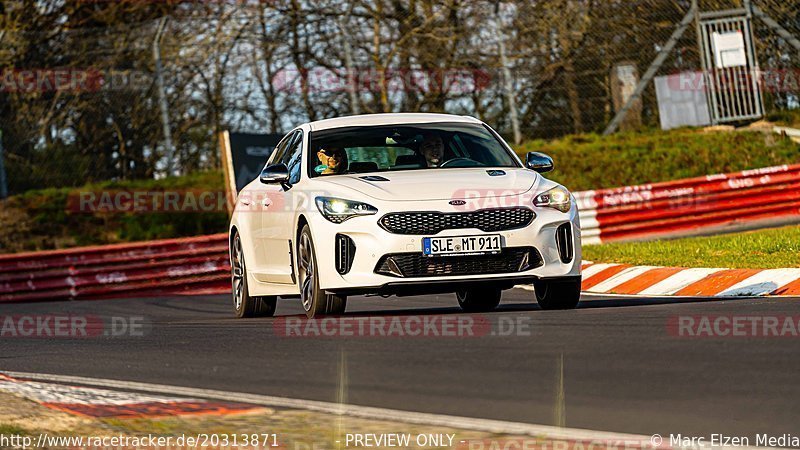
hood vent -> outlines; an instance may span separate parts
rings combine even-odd
[[[367,176],[363,176],[358,178],[368,181],[390,181],[390,180],[384,177],[375,175],[371,175]]]

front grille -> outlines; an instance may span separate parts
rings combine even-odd
[[[420,252],[391,254],[383,256],[376,265],[375,272],[379,274],[397,277],[425,277],[459,275],[495,274],[520,272],[539,267],[544,263],[540,254],[534,247],[512,247],[503,249],[501,253],[496,255],[442,256],[437,257],[425,256]]]
[[[440,212],[416,212],[390,213],[383,216],[379,221],[380,226],[391,233],[409,235],[434,235],[444,230],[453,229],[475,228],[485,232],[494,232],[521,228],[530,224],[535,217],[535,213],[529,208],[517,207],[515,208],[489,209],[467,212],[444,213]]]

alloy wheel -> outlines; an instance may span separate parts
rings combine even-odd
[[[232,277],[233,299],[235,310],[239,311],[243,305],[244,299],[244,264],[242,247],[240,238],[237,233],[234,241],[234,245],[232,263]]]
[[[300,237],[299,258],[299,267],[301,286],[301,299],[304,310],[309,311],[312,307],[315,279],[315,273],[313,253],[313,248],[308,235],[304,234]]]

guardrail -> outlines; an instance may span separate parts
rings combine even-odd
[[[162,240],[137,243],[87,247],[63,250],[0,255],[0,302],[61,300],[158,295],[172,295],[203,292],[217,292],[221,289],[229,289],[230,269],[227,250],[227,238],[224,233],[200,237]]]
[[[659,183],[575,193],[579,205],[582,228],[582,239],[584,244],[626,240],[639,240],[700,234],[723,229],[733,230],[774,223],[800,222],[800,164],[780,166]]]
[[[171,239],[138,243],[77,248],[65,250],[0,255],[0,302],[35,301],[230,292],[230,272],[226,234],[217,234],[192,238]],[[575,193],[581,209],[583,243],[620,240],[644,239],[699,233],[718,227],[789,219],[800,222],[800,165],[781,166],[653,184]]]

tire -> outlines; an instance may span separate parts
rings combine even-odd
[[[500,302],[502,292],[499,288],[476,288],[464,291],[458,291],[456,294],[459,304],[463,311],[468,312],[489,312],[496,309]]]
[[[302,230],[298,242],[298,268],[301,302],[308,318],[312,318],[322,315],[339,315],[344,314],[346,308],[347,296],[329,294],[319,288],[318,266],[312,238],[309,226],[305,225]]]
[[[277,296],[250,296],[245,262],[243,250],[240,237],[238,232],[235,232],[233,240],[233,245],[231,251],[232,287],[232,296],[235,315],[239,318],[243,318],[273,316],[275,312],[277,303]]]
[[[576,308],[580,300],[581,282],[580,277],[576,280],[538,280],[534,282],[534,289],[537,301],[540,307],[544,310],[563,310]]]

